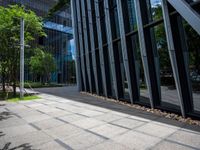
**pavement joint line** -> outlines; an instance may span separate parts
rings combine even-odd
[[[46,114],[46,113],[36,109],[36,111],[42,113],[42,114]]]
[[[54,119],[58,120],[64,123],[70,124],[70,123],[64,120],[57,117],[54,117]]]
[[[167,139],[168,138],[174,134],[179,131],[181,131],[181,128],[178,128],[177,130],[164,138],[161,138],[162,140],[153,146],[151,147],[153,148],[157,146],[157,145],[163,141],[166,141],[178,144],[184,146],[184,145],[178,142],[177,142]],[[136,132],[140,132],[142,133],[144,132],[138,131]],[[151,134],[150,136],[152,136]],[[154,137],[156,137],[155,135]],[[147,135],[148,135],[148,134],[147,133]],[[199,150],[199,149],[198,148],[198,150]]]
[[[65,109],[58,107],[54,107],[61,110],[66,111]]]
[[[16,113],[13,113],[15,116],[21,119],[24,119]]]
[[[90,129],[84,129],[85,131],[95,135],[104,139],[104,140],[108,140],[110,139],[104,136],[89,130]]]
[[[39,131],[41,130],[43,129],[41,129],[34,124],[32,123],[28,123],[28,124]]]
[[[73,114],[79,115],[84,117],[91,118],[90,116],[84,115],[79,113],[75,113]]]
[[[29,108],[33,109],[32,108],[26,105],[24,105],[25,107]]]
[[[173,143],[184,146],[185,147],[187,147],[195,150],[199,150],[200,149],[186,144],[185,144],[175,141],[167,139],[165,139],[165,141]]]
[[[73,150],[73,148],[68,145],[60,140],[59,139],[55,139],[54,141],[63,147],[68,150]]]
[[[130,130],[133,130],[130,128],[126,127],[112,123],[111,122],[109,123],[108,124],[116,126],[122,128]]]

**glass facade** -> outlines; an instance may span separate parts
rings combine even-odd
[[[38,46],[43,46],[46,51],[50,52],[54,56],[56,63],[56,72],[52,73],[51,78],[51,82],[61,83],[68,84],[76,84],[75,58],[74,45],[73,34],[71,14],[71,9],[70,5],[64,7],[60,10],[56,12],[51,16],[53,17],[47,17],[49,10],[59,1],[55,0],[0,0],[0,5],[5,6],[16,4],[24,5],[26,9],[29,9],[35,12],[36,14],[44,19],[44,25],[43,25],[45,32],[48,36],[44,38],[37,38],[33,45],[37,47]],[[27,80],[32,80],[34,79],[28,69],[28,67],[26,67],[25,78]]]
[[[133,104],[139,104],[179,113],[185,116],[191,116],[200,117],[200,24],[200,19],[199,15],[200,5],[200,0],[182,0],[178,1],[164,0],[144,0],[142,1],[134,0],[74,0],[72,2],[75,43],[77,55],[77,66],[78,70],[77,74],[79,87],[80,91],[85,91],[129,102]],[[85,28],[85,24],[89,24],[89,28]],[[88,40],[84,40],[84,37],[88,37]],[[91,51],[91,56],[87,53]],[[92,81],[95,85],[90,84]]]

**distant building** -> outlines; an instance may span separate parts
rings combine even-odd
[[[26,9],[30,9],[35,12],[38,16],[40,16],[44,18],[44,29],[48,37],[44,38],[38,38],[36,42],[40,45],[44,46],[45,50],[46,50],[52,53],[56,61],[56,64],[57,68],[56,72],[52,74],[52,82],[61,83],[68,83],[71,77],[67,77],[68,73],[66,72],[70,71],[67,64],[74,60],[73,59],[73,53],[70,45],[74,43],[69,42],[73,39],[72,25],[70,4],[67,6],[58,11],[54,14],[53,14],[51,18],[47,18],[48,13],[51,8],[56,4],[58,0],[0,0],[0,5],[7,6],[13,4],[20,4],[25,5]],[[26,80],[31,80],[31,75],[27,69],[29,68],[26,68],[25,76]]]

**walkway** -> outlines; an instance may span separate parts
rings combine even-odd
[[[167,119],[145,112],[137,110],[112,102],[81,94],[76,91],[75,87],[65,87],[63,88],[37,89],[41,92],[41,100],[16,103],[10,103],[0,102],[0,149],[42,149],[47,150],[78,149],[87,150],[85,149],[96,150],[109,150],[150,149],[173,150],[178,149],[182,150],[187,149],[200,149],[200,127],[191,126],[182,123]]]

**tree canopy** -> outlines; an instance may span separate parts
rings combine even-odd
[[[14,96],[16,93],[16,83],[18,79],[19,74],[20,50],[20,19],[24,17],[25,25],[25,34],[24,32],[25,40],[25,45],[31,44],[30,43],[30,42],[35,40],[35,38],[41,36],[45,36],[45,32],[43,30],[43,23],[41,18],[36,15],[33,11],[27,10],[26,11],[24,7],[21,7],[17,5],[11,5],[7,7],[1,7],[0,5],[0,44],[1,42],[0,49],[0,72],[2,76],[3,84],[4,84],[7,79],[6,83],[11,83],[13,86]]]
[[[55,61],[52,55],[52,54],[49,53],[39,48],[37,48],[36,47],[34,56],[31,57],[30,62],[30,67],[31,71],[34,75],[35,77],[39,76],[42,82],[46,81],[49,82],[51,74],[51,72],[55,71],[56,69]]]

